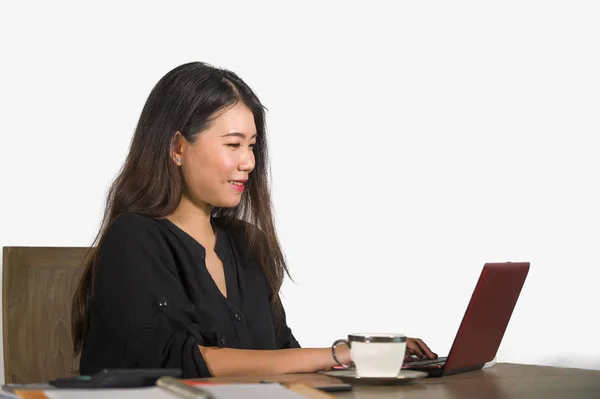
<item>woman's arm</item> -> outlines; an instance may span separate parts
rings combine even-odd
[[[216,377],[235,375],[268,375],[294,373],[303,373],[316,372],[330,369],[337,364],[333,358],[331,348],[300,348],[273,350],[253,350],[207,347],[200,346],[200,351],[212,375]],[[341,345],[336,348],[336,354],[340,360],[346,364],[350,363],[350,355],[347,346]]]

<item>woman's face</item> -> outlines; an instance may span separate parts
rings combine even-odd
[[[236,207],[239,203],[247,180],[255,165],[255,159],[253,151],[257,134],[252,111],[239,101],[236,105],[219,114],[211,123],[207,129],[200,133],[194,143],[190,143],[178,133],[173,155],[176,163],[180,157],[185,189],[185,195],[198,206]]]

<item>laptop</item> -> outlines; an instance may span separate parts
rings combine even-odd
[[[528,273],[530,262],[485,263],[449,353],[447,357],[441,357],[437,359],[406,361],[402,369],[424,371],[431,377],[439,377],[479,370],[495,358],[505,332]]]

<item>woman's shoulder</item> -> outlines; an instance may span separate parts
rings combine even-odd
[[[158,220],[147,215],[135,212],[126,212],[117,216],[107,227],[104,236],[105,239],[110,240],[124,240],[129,242],[143,240],[155,240],[161,236],[161,226]]]
[[[132,212],[127,212],[116,217],[107,227],[98,244],[97,250],[102,268],[117,269],[124,265],[132,272],[147,272],[147,264],[158,261],[162,264],[171,259],[171,252],[166,233],[158,220],[143,214]]]

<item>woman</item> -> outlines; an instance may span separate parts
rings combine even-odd
[[[274,228],[269,189],[264,109],[253,91],[235,73],[197,62],[179,66],[165,75],[153,89],[144,107],[125,163],[109,192],[105,214],[96,251],[87,263],[73,302],[72,326],[75,354],[81,352],[80,374],[90,374],[104,368],[181,368],[185,378],[232,375],[271,374],[325,370],[335,365],[330,348],[302,349],[287,324],[279,293],[287,268]],[[409,347],[421,356],[436,356],[419,340],[409,340]],[[350,362],[349,349],[342,348],[341,361]]]

